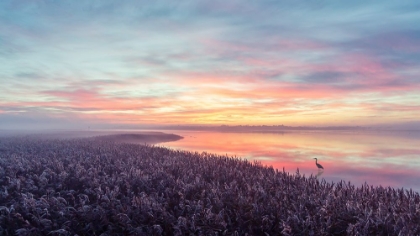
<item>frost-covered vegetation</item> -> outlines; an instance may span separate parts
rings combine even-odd
[[[329,183],[310,177],[286,173],[243,160],[205,153],[196,153],[172,150],[165,148],[112,142],[102,139],[40,140],[32,138],[1,138],[0,146],[0,235],[190,235],[382,235],[420,235],[420,198],[418,193],[400,189],[365,186],[357,188],[349,183]]]

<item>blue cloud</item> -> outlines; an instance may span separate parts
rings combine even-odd
[[[267,0],[246,2],[237,0],[225,1],[102,1],[2,0],[0,4],[0,77],[4,86],[0,88],[2,103],[18,100],[22,102],[39,99],[39,94],[46,90],[73,89],[98,89],[110,98],[116,94],[132,94],[134,89],[138,93],[159,93],[164,90],[166,95],[181,89],[165,85],[169,81],[178,79],[177,74],[196,73],[210,77],[214,75],[252,77],[264,84],[286,83],[290,86],[311,88],[315,85],[325,84],[334,89],[345,91],[375,92],[380,94],[382,88],[416,88],[419,82],[418,77],[420,61],[420,32],[417,27],[420,20],[420,4],[416,1],[397,2],[388,0],[379,2],[353,1],[347,2],[292,2]],[[143,89],[153,82],[151,87],[158,88],[150,92]],[[414,96],[412,91],[408,91],[400,96]],[[99,81],[113,81],[99,85]],[[194,89],[193,85],[182,90]],[[359,57],[366,61],[358,62]]]

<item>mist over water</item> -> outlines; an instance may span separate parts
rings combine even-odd
[[[280,133],[238,133],[195,131],[171,131],[185,138],[181,140],[162,144],[162,146],[178,149],[202,152],[207,152],[239,157],[251,161],[260,161],[263,165],[272,166],[280,170],[284,168],[286,172],[295,173],[298,169],[301,174],[318,176],[318,178],[336,182],[341,180],[348,181],[358,186],[366,182],[370,185],[390,186],[396,188],[410,188],[420,192],[420,185],[418,181],[420,177],[420,133],[416,132],[302,132]],[[324,171],[320,172],[317,167],[313,158],[318,158],[318,162],[324,167]]]

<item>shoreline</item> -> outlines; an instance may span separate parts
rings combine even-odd
[[[143,132],[141,133],[133,133],[113,134],[109,135],[97,136],[93,137],[94,139],[110,141],[118,143],[145,144],[153,144],[151,145],[158,144],[168,142],[172,142],[177,141],[184,138],[184,137],[175,134],[171,134],[160,132]]]
[[[86,138],[103,139],[108,141],[121,142],[131,143],[146,144],[154,145],[154,144],[177,141],[185,137],[175,134],[158,131],[104,131],[100,130],[86,131],[80,131],[72,130],[60,131],[52,130],[50,131],[9,131],[2,134],[0,138],[27,137],[34,138],[47,139],[73,139]]]

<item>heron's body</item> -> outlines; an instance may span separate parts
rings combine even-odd
[[[313,158],[316,160],[316,166],[320,169],[324,169],[322,165],[317,163],[317,158]]]

